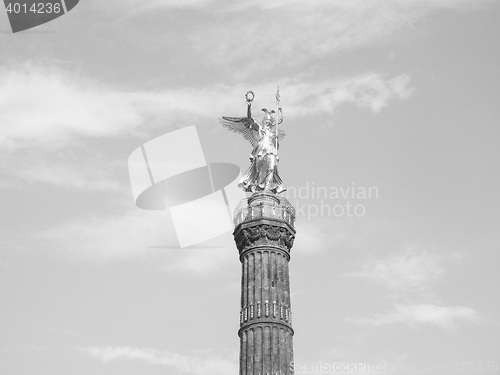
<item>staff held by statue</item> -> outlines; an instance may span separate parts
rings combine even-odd
[[[276,149],[276,155],[278,155],[278,133],[279,119],[279,115],[281,108],[279,108],[280,99],[279,86],[277,86],[276,99],[276,130],[275,135],[276,137],[275,141]]]

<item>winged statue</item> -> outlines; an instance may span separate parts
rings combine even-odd
[[[279,175],[277,165],[279,161],[278,151],[279,147],[279,141],[283,140],[285,136],[285,132],[278,127],[283,121],[283,113],[279,105],[279,88],[276,95],[277,106],[276,111],[263,108],[264,116],[261,122],[257,121],[252,117],[251,110],[252,102],[255,96],[252,91],[246,92],[247,113],[247,117],[228,117],[224,116],[219,119],[220,123],[226,128],[241,135],[250,142],[253,148],[250,158],[250,166],[241,180],[238,186],[246,192],[268,191],[277,194],[287,190]]]

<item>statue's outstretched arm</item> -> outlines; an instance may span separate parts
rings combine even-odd
[[[247,118],[250,119],[252,118],[251,113],[251,103],[252,105],[251,101],[248,101],[247,99]]]
[[[251,106],[252,102],[248,100],[247,101],[247,117],[244,122],[247,127],[253,130],[258,131],[260,130],[260,124],[252,118],[251,113]]]
[[[256,131],[260,131],[260,124],[252,118],[251,112],[251,108],[253,100],[255,96],[253,92],[252,91],[248,91],[245,96],[247,105],[247,118],[245,122],[245,125],[249,128]]]

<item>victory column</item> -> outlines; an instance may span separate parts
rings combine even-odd
[[[287,189],[278,174],[278,156],[279,142],[284,139],[285,133],[278,127],[283,121],[283,113],[279,105],[280,97],[279,88],[276,94],[276,110],[262,109],[264,116],[260,123],[252,118],[251,107],[255,94],[250,90],[246,95],[247,117],[223,117],[219,120],[223,126],[242,135],[252,144],[253,148],[250,158],[250,166],[238,185],[246,192],[252,193],[250,197],[242,200],[234,212],[234,236],[242,267],[240,325],[238,333],[240,340],[240,375],[286,375],[293,374],[293,369],[290,364],[293,360],[293,335],[290,296],[289,265],[290,253],[295,236],[295,210],[287,199],[278,195]]]

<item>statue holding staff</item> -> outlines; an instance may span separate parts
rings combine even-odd
[[[247,112],[247,117],[228,117],[224,116],[218,120],[222,125],[230,130],[243,135],[254,147],[250,157],[251,164],[238,186],[246,192],[268,191],[277,194],[287,190],[279,175],[277,165],[279,161],[278,151],[279,145],[279,141],[283,140],[285,136],[285,132],[278,129],[278,125],[283,122],[283,115],[282,110],[279,106],[280,97],[278,88],[276,96],[277,107],[276,111],[272,110],[262,109],[264,116],[260,123],[252,118],[251,109],[252,103],[255,96],[252,91],[246,92]]]

